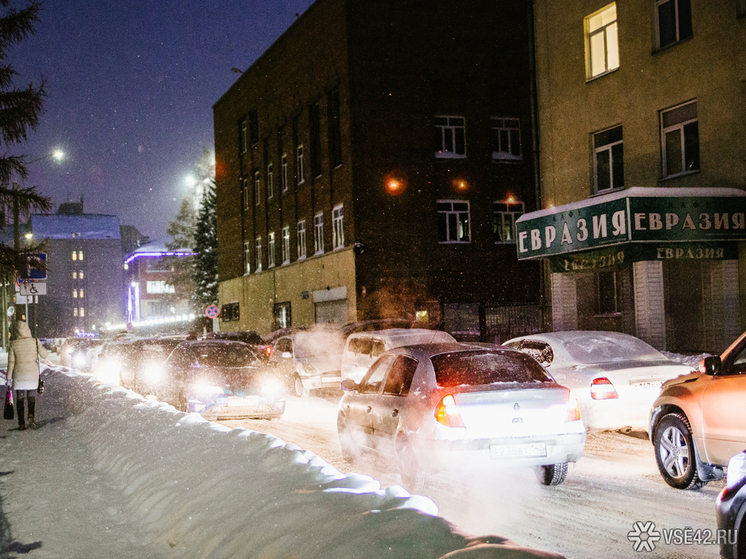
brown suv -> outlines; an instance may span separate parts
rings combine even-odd
[[[650,432],[659,471],[666,482],[674,488],[687,489],[700,487],[710,481],[722,479],[723,470],[731,457],[746,449],[746,351],[746,333],[744,333],[720,356],[710,356],[702,360],[699,371],[664,382],[661,394],[654,403],[651,411]]]

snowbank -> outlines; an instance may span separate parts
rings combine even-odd
[[[311,453],[270,435],[208,423],[198,415],[179,412],[167,404],[146,400],[131,391],[107,385],[89,377],[60,369],[49,375],[48,389],[42,398],[59,400],[65,415],[65,425],[87,449],[100,483],[106,483],[122,496],[122,502],[117,504],[148,541],[138,543],[167,557],[230,559],[238,557],[368,558],[387,557],[427,558],[444,557],[486,558],[553,557],[560,556],[519,547],[500,537],[472,538],[438,516],[436,505],[426,497],[411,495],[398,485],[383,489],[377,481],[365,475],[344,475]],[[21,444],[28,432],[19,433],[13,443]],[[40,435],[45,426],[30,435]]]

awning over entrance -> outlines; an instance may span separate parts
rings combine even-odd
[[[638,260],[680,259],[732,259],[737,257],[734,241],[746,239],[746,191],[729,188],[683,188],[679,189],[635,187],[628,189],[557,207],[525,214],[516,222],[518,260],[552,257],[554,271],[572,271],[613,266]]]

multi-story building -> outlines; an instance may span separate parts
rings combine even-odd
[[[491,339],[541,328],[539,264],[517,262],[513,225],[518,215],[536,208],[536,177],[531,80],[530,2],[404,2],[348,0],[317,0],[236,82],[214,106],[218,229],[219,289],[222,329],[251,329],[266,333],[275,328],[398,316],[415,317],[464,337]]]
[[[534,5],[536,72],[540,142],[541,211],[527,214],[518,223],[518,259],[542,259],[548,276],[547,289],[551,302],[553,329],[611,329],[635,334],[660,349],[675,351],[721,351],[744,328],[746,313],[746,258],[743,241],[746,237],[746,55],[746,3],[742,1],[661,0],[642,2],[535,0]]]
[[[152,326],[161,329],[165,325],[183,324],[194,318],[189,305],[189,294],[182,285],[178,285],[176,278],[180,272],[177,268],[178,259],[194,255],[191,250],[169,250],[162,241],[152,241],[143,244],[128,254],[124,261],[127,287],[127,323],[136,326]]]
[[[46,294],[37,296],[29,312],[37,337],[63,337],[78,334],[95,334],[104,331],[107,325],[123,321],[124,300],[122,254],[119,221],[117,215],[85,214],[82,203],[64,203],[54,215],[31,215],[28,228],[35,244],[42,243],[46,252]]]

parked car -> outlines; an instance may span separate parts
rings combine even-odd
[[[719,356],[709,356],[702,360],[699,371],[664,383],[662,392],[652,406],[649,431],[654,446],[656,461],[661,475],[670,486],[681,489],[697,488],[710,481],[722,479],[723,469],[732,457],[746,448],[746,343],[746,332]]]
[[[269,356],[266,350],[268,344],[266,343],[258,332],[249,330],[250,331],[243,331],[211,332],[206,334],[204,339],[218,339],[235,341],[239,341],[250,345],[256,352],[259,357],[265,359]]]
[[[421,490],[429,473],[451,470],[462,476],[481,468],[493,469],[504,465],[534,467],[541,482],[547,485],[558,485],[565,480],[568,463],[580,460],[585,443],[586,432],[577,403],[567,387],[560,386],[531,356],[506,348],[482,348],[467,344],[449,343],[397,347],[384,353],[373,365],[359,384],[350,379],[343,381],[344,394],[339,404],[337,424],[342,453],[346,460],[353,461],[362,448],[395,457],[404,485],[413,491]]]
[[[341,380],[341,361],[345,338],[339,330],[322,328],[311,330],[299,330],[277,338],[270,344],[271,350],[266,367],[284,384],[288,391],[298,397],[306,396],[311,390],[326,389],[339,389]]]
[[[717,524],[719,530],[720,546],[720,555],[722,559],[737,559],[746,557],[746,450],[734,456],[729,460],[727,468],[726,485],[717,498],[716,510]]]
[[[650,407],[659,394],[663,381],[692,372],[692,367],[672,361],[643,341],[623,333],[599,331],[570,331],[528,335],[505,341],[504,346],[520,350],[536,358],[559,383],[570,388],[578,399],[585,426],[591,431],[616,430],[631,430],[647,431]]]
[[[92,374],[102,381],[110,384],[119,385],[123,385],[121,375],[122,367],[122,363],[126,355],[131,351],[133,339],[123,339],[121,340],[109,340],[104,342],[100,350],[95,357],[91,365]]]
[[[388,318],[384,319],[375,319],[360,321],[349,323],[341,327],[342,335],[347,336],[353,333],[375,331],[388,329],[417,328],[423,328],[424,323],[404,318]]]
[[[242,342],[218,340],[183,341],[173,350],[164,364],[164,383],[160,393],[166,401],[180,410],[202,414],[205,418],[217,420],[247,418],[260,418],[271,419],[281,416],[285,409],[285,394],[281,385],[262,371],[260,360],[252,349]]]
[[[363,377],[370,367],[378,358],[384,352],[395,347],[433,343],[453,343],[457,342],[451,335],[443,331],[415,328],[408,329],[394,328],[376,331],[366,331],[350,334],[346,340],[341,362],[341,379],[351,378],[357,383],[361,381]]]

